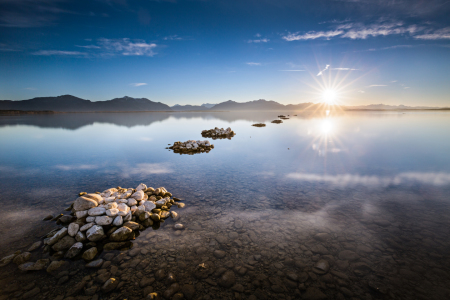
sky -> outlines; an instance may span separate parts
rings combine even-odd
[[[421,106],[450,106],[450,1],[446,0],[243,0],[161,0],[157,1],[107,0],[78,1],[58,0],[0,0],[0,100],[19,100],[68,94],[94,101],[99,101],[126,96],[148,99],[170,105],[187,104],[218,103],[229,100],[244,102],[260,99],[273,100],[283,104],[324,101],[323,95],[335,94],[337,103],[348,105],[379,104]]]

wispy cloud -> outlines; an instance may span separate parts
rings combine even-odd
[[[356,71],[360,69],[346,68],[331,68],[330,70],[346,71]]]
[[[85,56],[89,54],[85,52],[73,51],[54,50],[42,50],[32,53],[33,55],[52,56]]]
[[[182,40],[186,40],[186,38],[181,37],[177,35],[170,35],[172,36],[167,36],[162,39],[165,40],[174,40],[178,41]]]
[[[342,35],[345,32],[341,30],[334,30],[330,31],[321,31],[315,32],[317,31],[311,31],[307,33],[303,34],[299,34],[299,32],[295,33],[290,33],[287,35],[282,37],[284,40],[289,41],[308,40],[322,38],[329,39],[336,36]]]
[[[0,10],[0,27],[11,27],[20,28],[39,27],[53,25],[61,14],[77,14],[76,12],[61,8],[60,4],[65,1],[57,0],[2,0],[0,3],[2,6]]]
[[[261,63],[255,62],[247,62],[246,64],[250,66],[261,66]]]
[[[102,47],[95,45],[76,45],[76,47],[79,47],[87,49],[99,49]]]
[[[367,86],[369,87],[385,87],[388,85],[379,85],[376,84],[372,85]]]
[[[270,39],[264,38],[263,39],[259,39],[247,40],[247,43],[266,43],[270,41]]]
[[[163,163],[140,163],[142,164],[138,164],[134,167],[125,166],[120,172],[120,176],[125,177],[130,177],[134,175],[138,175],[141,176],[146,175],[163,174],[172,173],[173,171],[167,164]]]
[[[423,34],[414,36],[414,38],[418,39],[427,40],[433,40],[446,39],[450,39],[450,27],[447,27],[442,29],[434,31],[435,32],[430,32]]]
[[[372,37],[395,35],[407,35],[417,39],[429,40],[450,39],[450,27],[434,30],[428,26],[418,25],[407,25],[403,22],[389,22],[381,21],[368,25],[361,23],[349,23],[337,25],[333,29],[326,31],[311,31],[304,33],[298,32],[294,33],[290,33],[282,37],[285,41],[298,41],[302,40],[329,39],[337,37],[340,38],[346,38],[354,40],[359,39],[365,39]]]
[[[65,171],[82,170],[90,170],[97,169],[98,167],[97,165],[87,164],[75,164],[73,165],[58,165],[54,166],[54,168]]]
[[[135,87],[144,86],[148,84],[146,83],[132,83],[130,85]]]
[[[330,65],[326,65],[326,67],[315,76],[322,76],[323,72],[324,72],[329,69]]]
[[[306,70],[280,70],[278,71],[285,72],[302,72]]]
[[[383,187],[391,185],[399,185],[417,183],[439,186],[450,185],[450,173],[405,172],[394,176],[373,176],[354,174],[325,175],[306,173],[291,173],[285,176],[288,178],[301,181],[314,182],[321,182],[343,187],[361,185],[372,187],[381,186]]]
[[[116,39],[110,39],[102,38],[98,40],[98,44],[105,50],[110,54],[118,54],[126,56],[153,56],[156,54],[154,51],[157,46],[155,43],[148,43],[143,40],[132,40],[128,38]]]

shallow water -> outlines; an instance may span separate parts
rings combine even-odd
[[[122,283],[121,287],[106,295],[92,287],[101,287],[98,270],[86,269],[81,261],[71,263],[67,281],[57,286],[59,279],[42,272],[21,274],[13,264],[0,269],[2,294],[5,299],[20,299],[31,287],[24,284],[34,282],[40,289],[35,299],[52,299],[59,295],[70,296],[75,285],[84,281],[89,291],[79,291],[78,296],[125,299],[142,299],[146,284],[156,276],[157,280],[148,286],[162,294],[170,285],[157,271],[171,272],[189,300],[189,287],[194,289],[193,299],[446,299],[450,296],[450,217],[450,130],[450,113],[440,112],[303,113],[290,117],[281,124],[270,124],[281,113],[225,113],[151,113],[59,114],[51,116],[22,116],[0,117],[0,236],[0,256],[23,250],[57,225],[40,220],[49,213],[61,213],[80,191],[94,192],[117,186],[136,187],[141,181],[154,188],[164,186],[175,196],[182,198],[187,208],[176,209],[187,230],[174,232],[170,219],[158,230],[146,229],[134,242],[131,251],[115,251],[112,258],[105,251],[100,256],[113,261],[103,267]],[[202,139],[200,131],[216,127],[230,127],[238,134],[230,140],[210,140],[216,147],[209,152],[196,155],[180,155],[166,149],[172,142]],[[222,275],[225,270],[234,272],[235,280],[231,287],[223,287]],[[21,287],[13,291],[4,288],[15,283]],[[35,250],[32,261],[42,257],[40,250]],[[258,121],[268,125],[262,128],[251,127]],[[215,250],[225,251],[225,257],[221,257]],[[327,272],[313,268],[317,264]]]

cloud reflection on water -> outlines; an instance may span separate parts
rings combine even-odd
[[[401,173],[395,176],[379,176],[373,175],[373,176],[353,174],[326,175],[307,173],[290,173],[286,175],[287,178],[302,181],[327,183],[338,186],[344,187],[349,186],[362,185],[370,187],[379,187],[377,186],[385,187],[391,185],[406,185],[416,183],[439,186],[448,185],[450,184],[450,173],[418,172],[404,172],[406,173]]]

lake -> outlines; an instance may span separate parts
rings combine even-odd
[[[81,295],[91,299],[140,299],[151,290],[164,294],[175,281],[186,299],[450,299],[450,112],[405,111],[401,112],[303,112],[294,116],[292,112],[233,112],[83,113],[0,117],[0,258],[19,250],[26,251],[31,244],[56,227],[55,223],[41,220],[49,214],[59,214],[75,200],[80,192],[99,192],[115,186],[136,188],[141,182],[154,188],[163,187],[187,204],[185,208],[175,208],[186,230],[176,231],[170,218],[157,231],[147,227],[134,241],[132,249],[100,253],[107,263],[100,270],[84,268],[82,260],[73,261],[65,272],[52,277],[43,271],[22,273],[12,263],[0,270],[0,299],[20,299],[30,291],[38,291],[33,299],[53,299]],[[231,127],[237,134],[230,139],[207,139],[215,146],[210,152],[191,155],[180,155],[166,148],[177,141],[202,140],[201,130]],[[119,287],[106,296],[101,292],[103,272],[120,279]],[[269,123],[282,113],[290,116],[280,124]],[[42,257],[42,249],[32,252],[32,262]],[[260,122],[266,123],[266,127],[258,128],[250,125]],[[176,279],[166,279],[170,272]]]

